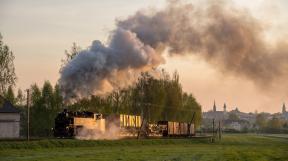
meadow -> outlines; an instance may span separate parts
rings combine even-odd
[[[138,140],[134,139],[112,140],[87,141],[83,140],[61,139],[34,140],[28,143],[25,141],[0,141],[0,161],[26,161],[30,160],[35,161],[47,161],[58,160],[65,161],[108,160],[143,161],[147,160],[158,161],[199,161],[197,160],[233,161],[288,161],[288,137],[282,137],[255,135],[239,135],[223,135],[223,139],[214,143],[209,142],[207,139],[186,139],[182,138],[168,139],[146,139]]]

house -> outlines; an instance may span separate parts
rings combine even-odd
[[[20,111],[16,108],[7,100],[0,96],[0,139],[3,138],[19,138],[20,134]]]

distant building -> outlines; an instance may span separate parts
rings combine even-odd
[[[235,109],[230,111],[229,113],[233,114],[232,113],[237,115],[238,116],[240,120],[245,120],[251,123],[254,123],[256,118],[256,115],[252,113],[248,113],[242,112],[236,107]]]
[[[283,119],[288,120],[288,111],[287,113],[285,103],[283,103],[281,116],[279,116]]]
[[[225,104],[224,102],[223,111],[217,111],[217,107],[215,101],[214,102],[212,109],[207,112],[203,112],[202,119],[203,117],[202,126],[204,128],[211,128],[212,126],[212,120],[214,119],[216,123],[221,120],[221,125],[223,128],[223,130],[228,130],[226,131],[232,130],[241,131],[247,129],[254,129],[256,125],[255,123],[256,121],[256,117],[258,113],[257,111],[254,113],[248,113],[242,112],[236,107],[232,109],[234,110],[228,111],[227,110],[226,102]],[[266,113],[262,112],[261,114],[264,114],[267,120],[270,120],[274,118],[279,118],[277,119],[288,121],[288,110],[287,112],[285,103],[283,103],[282,108],[282,112],[274,113],[275,114]]]
[[[203,118],[206,119],[215,119],[215,121],[221,121],[225,119],[226,118],[227,118],[226,108],[226,104],[224,102],[223,111],[217,111],[217,109],[215,101],[214,102],[213,107],[211,111],[205,112],[203,114]]]
[[[213,112],[216,112],[217,107],[216,106],[215,100],[214,99]]]
[[[286,108],[285,103],[283,103],[282,110],[282,114],[285,114],[286,112]]]
[[[217,111],[217,107],[215,102],[215,100],[212,108],[213,109],[207,112],[203,112],[203,126],[210,127],[213,119],[217,122],[220,121],[224,130],[234,130],[239,131],[246,128],[251,128],[252,126],[255,122],[256,115],[252,113],[246,113],[242,112],[236,107],[235,109],[228,112],[226,103],[224,103],[223,107],[223,111]],[[237,116],[238,119],[234,120],[228,117],[233,114]]]
[[[13,106],[9,101],[0,96],[0,138],[18,138],[20,135],[20,111]]]
[[[231,122],[229,125],[229,122],[226,126],[227,129],[233,129],[237,131],[240,131],[242,128],[241,124],[238,122]]]

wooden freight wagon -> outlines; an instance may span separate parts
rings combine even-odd
[[[141,117],[136,115],[117,114],[112,114],[105,117],[106,129],[109,129],[114,128],[118,130],[120,136],[136,136],[141,126]]]
[[[195,135],[194,124],[190,124],[181,122],[165,121],[160,121],[159,120],[158,125],[163,136],[190,136]]]

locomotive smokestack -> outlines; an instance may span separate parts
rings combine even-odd
[[[84,50],[69,63],[62,71],[60,80],[60,84],[66,99],[68,99],[74,96],[78,98],[86,97],[92,94],[104,94],[116,88],[121,88],[131,84],[139,74],[144,71],[149,71],[166,62],[162,56],[163,50],[168,49],[169,56],[191,54],[196,54],[201,57],[222,72],[242,77],[250,80],[260,86],[268,87],[286,78],[288,74],[288,64],[287,45],[281,42],[274,46],[272,46],[265,42],[262,33],[263,29],[261,23],[246,12],[236,9],[222,1],[206,4],[202,6],[182,3],[178,1],[171,1],[164,10],[157,11],[153,10],[139,11],[126,19],[117,21],[116,29],[111,33],[108,45],[104,45],[99,41],[94,41],[88,50]]]

